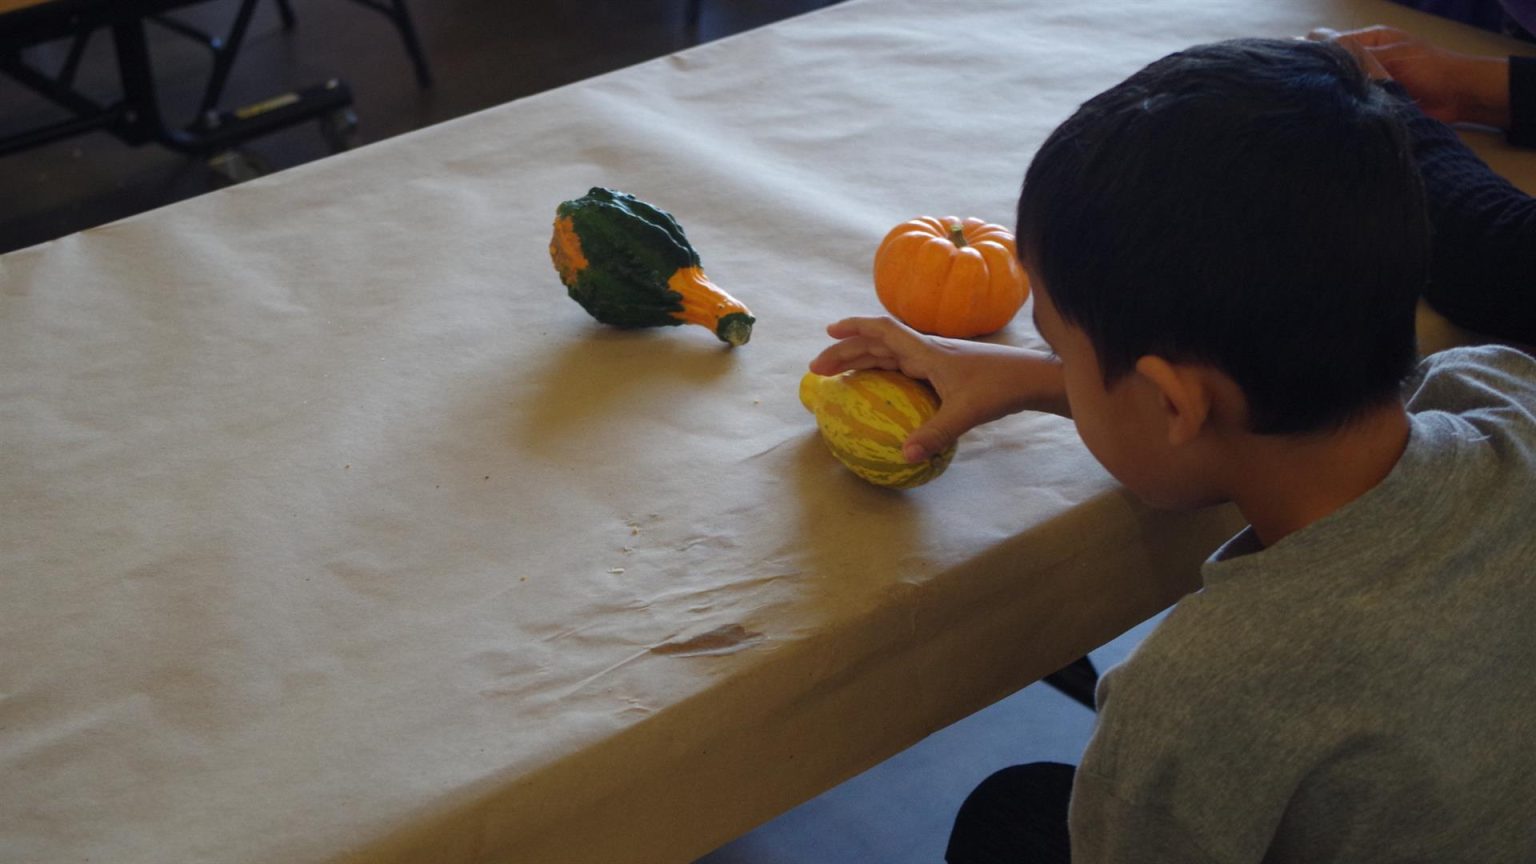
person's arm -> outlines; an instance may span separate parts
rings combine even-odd
[[[1430,280],[1424,295],[1431,306],[1456,324],[1486,335],[1523,343],[1536,342],[1536,201],[1492,171],[1447,123],[1471,123],[1505,129],[1512,143],[1536,142],[1536,62],[1528,58],[1483,57],[1447,51],[1394,28],[1374,27],[1341,34],[1325,33],[1351,49],[1370,74],[1403,99],[1405,119],[1425,187],[1433,233]]]
[[[1384,74],[1400,84],[1424,114],[1448,124],[1467,123],[1502,129],[1512,145],[1536,148],[1536,57],[1470,55],[1446,50],[1398,29],[1378,26],[1331,36],[1368,56]]]
[[[940,452],[968,429],[1019,411],[1032,410],[1070,416],[1060,364],[1053,357],[1028,349],[923,335],[889,318],[846,318],[827,327],[828,334],[837,340],[809,363],[810,371],[827,376],[851,369],[877,368],[895,370],[912,377],[926,380],[936,389],[942,404],[933,418],[910,435],[902,451],[909,462],[918,462]]]
[[[1507,137],[1510,143],[1522,147],[1536,147],[1536,58],[1521,56],[1510,56],[1507,61],[1507,79],[1509,124],[1507,128]]]
[[[1433,355],[1422,361],[1404,386],[1405,404],[1411,413],[1439,411],[1462,415],[1480,414],[1483,422],[1496,415],[1525,415],[1527,429],[1536,424],[1536,357],[1505,346],[1487,345],[1463,347]]]
[[[1451,127],[1411,108],[1404,113],[1424,185],[1433,235],[1430,278],[1424,294],[1430,305],[1457,325],[1494,337],[1525,343],[1536,343],[1536,200],[1500,177],[1469,148]]]

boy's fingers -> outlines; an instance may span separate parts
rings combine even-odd
[[[908,438],[903,447],[903,458],[909,463],[918,463],[928,460],[934,455],[941,452],[947,445],[941,435],[931,430],[926,426],[913,432]]]
[[[828,375],[852,368],[883,368],[896,370],[920,360],[927,345],[922,336],[889,318],[845,318],[828,326],[826,333],[839,341],[825,350],[810,362],[810,370],[819,374]]]
[[[942,452],[959,436],[931,423],[914,431],[903,445],[903,457],[910,463],[922,462],[933,457]]]
[[[889,317],[851,317],[835,322],[827,328],[828,335],[834,338],[843,339],[858,336],[889,343],[894,347],[903,348],[912,346],[923,338],[917,332]]]
[[[903,446],[903,456],[910,463],[924,461],[940,453],[958,440],[959,436],[976,425],[979,421],[967,418],[965,411],[959,407],[953,407],[943,404],[933,418],[910,434]]]
[[[809,371],[819,375],[832,376],[848,370],[879,369],[900,370],[900,363],[893,357],[885,357],[869,354],[859,354],[848,356],[834,354],[830,355],[824,353],[811,361],[808,367]]]
[[[858,336],[845,338],[823,350],[809,364],[810,371],[823,375],[832,375],[848,369],[859,368],[895,368],[898,364],[893,354],[883,343]]]
[[[888,319],[876,317],[849,317],[830,324],[827,328],[828,335],[839,339],[860,335],[870,335],[880,332],[883,324],[888,323]]]

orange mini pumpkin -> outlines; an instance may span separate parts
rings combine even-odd
[[[887,234],[879,246],[874,262],[874,282],[879,300],[892,315],[920,332],[956,338],[967,338],[991,333],[1004,327],[1020,309],[1028,295],[1028,280],[1017,258],[1013,234],[1003,227],[973,218],[923,216],[898,225]]]

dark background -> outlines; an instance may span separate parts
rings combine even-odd
[[[818,8],[836,0],[703,0],[698,31],[688,31],[684,0],[411,0],[409,7],[436,80],[430,89],[419,88],[397,30],[388,18],[347,0],[290,0],[298,24],[285,32],[275,0],[259,4],[220,105],[231,109],[337,77],[351,87],[358,120],[354,144],[365,144]],[[130,146],[102,131],[0,158],[0,253],[22,248],[226,186],[232,182],[209,167],[205,158],[176,154],[154,144]],[[180,126],[191,122],[212,64],[210,50],[191,39],[150,23],[151,54],[163,112]],[[240,149],[253,161],[273,171],[325,157],[331,152],[316,124],[308,123],[256,140]],[[64,118],[61,110],[8,77],[0,75],[0,136]],[[90,42],[75,86],[106,102],[118,91],[115,55],[108,33],[98,32]],[[217,35],[229,31],[239,0],[210,0],[172,13],[179,19]],[[65,59],[68,43],[50,43],[27,50],[28,61],[45,70],[56,70]]]

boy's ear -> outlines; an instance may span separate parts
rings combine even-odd
[[[1167,431],[1167,440],[1170,445],[1177,446],[1190,442],[1198,436],[1211,418],[1214,395],[1200,367],[1172,363],[1157,355],[1147,355],[1138,359],[1134,367],[1136,372],[1153,386],[1159,398]]]

